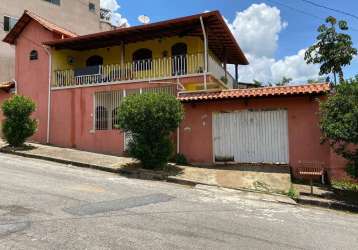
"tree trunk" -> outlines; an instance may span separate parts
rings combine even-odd
[[[334,76],[334,84],[337,85],[336,72],[333,72]]]
[[[340,83],[343,83],[344,81],[344,76],[343,71],[341,68],[339,72],[338,71],[339,75],[339,79]]]

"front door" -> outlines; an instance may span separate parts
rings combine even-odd
[[[187,45],[184,43],[178,43],[174,45],[173,45],[171,50],[172,56],[172,74],[173,76],[182,75],[186,75],[187,73]]]

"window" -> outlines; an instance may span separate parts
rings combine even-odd
[[[96,120],[95,127],[96,125],[96,130],[107,130],[108,128],[108,112],[106,108],[102,106],[98,106],[97,105],[95,114]]]
[[[53,4],[60,5],[61,4],[61,0],[43,0],[45,1]]]
[[[187,45],[184,43],[178,43],[174,45],[173,45],[171,49],[172,57],[172,74],[173,76],[178,75],[186,75],[187,73]]]
[[[119,124],[118,114],[119,110],[119,107],[118,107],[112,110],[112,129],[117,129],[117,125]]]
[[[103,58],[101,56],[95,55],[90,57],[86,60],[86,66],[88,67],[92,66],[96,66],[103,65]]]
[[[4,16],[4,21],[3,28],[4,26],[4,31],[8,31],[7,32],[11,30],[14,27],[18,20],[18,18],[16,18],[8,16]]]
[[[89,3],[89,11],[94,12],[96,11],[96,7],[94,3]]]
[[[32,60],[37,60],[38,58],[38,52],[36,50],[32,50],[30,53],[29,59]]]
[[[152,67],[152,51],[148,49],[143,48],[138,50],[133,53],[133,57],[134,69],[135,71],[146,70],[150,70]]]

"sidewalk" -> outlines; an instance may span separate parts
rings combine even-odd
[[[28,143],[26,149],[13,149],[5,146],[4,142],[0,140],[0,152],[14,154],[26,157],[48,160],[83,167],[91,168],[116,173],[124,174],[130,177],[144,179],[164,180],[181,184],[193,186],[200,184],[205,185],[251,191],[270,192],[286,192],[289,188],[291,184],[289,171],[285,169],[281,170],[268,167],[257,167],[253,166],[247,167],[230,166],[202,167],[170,165],[166,171],[153,171],[140,168],[138,161],[132,158],[113,156],[71,149],[32,143]],[[285,196],[278,199],[284,200],[289,197]],[[284,203],[291,203],[290,199]]]
[[[300,196],[297,200],[298,203],[304,205],[308,205],[339,210],[353,212],[358,212],[358,205],[349,203],[340,199],[327,187],[323,187],[313,186],[313,195],[310,194],[310,186],[308,185],[297,184],[293,184],[294,188],[300,192]]]

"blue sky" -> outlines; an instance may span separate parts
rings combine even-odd
[[[355,47],[358,47],[358,20],[347,16],[313,6],[300,0],[265,0],[261,1],[243,0],[152,0],[148,1],[140,0],[117,0],[119,7],[114,8],[122,17],[127,19],[130,25],[139,25],[137,17],[142,14],[149,16],[152,22],[199,13],[208,10],[219,10],[232,26],[237,18],[236,34],[240,44],[249,55],[252,62],[251,69],[242,68],[241,72],[251,76],[243,80],[248,80],[256,78],[276,80],[283,75],[293,78],[297,81],[303,81],[307,78],[312,78],[317,72],[317,68],[302,66],[302,54],[298,57],[300,49],[305,49],[315,41],[317,27],[323,22],[325,17],[329,15],[348,21],[349,25],[356,30],[350,31]],[[342,0],[338,1],[326,0],[311,0],[311,1],[358,15],[358,0]],[[358,73],[358,59],[355,59],[350,67],[345,68],[347,78]],[[249,30],[252,22],[256,23],[252,27],[262,26],[266,28],[258,34],[249,34]],[[271,43],[273,47],[269,53],[260,51],[259,47],[263,48]],[[301,68],[300,70],[292,71],[292,67]],[[263,11],[267,14],[258,18]],[[116,0],[102,0],[108,3]],[[310,14],[304,14],[299,11],[307,12]],[[269,70],[265,65],[271,65]],[[273,26],[277,28],[270,31]],[[241,13],[238,19],[238,12]]]

